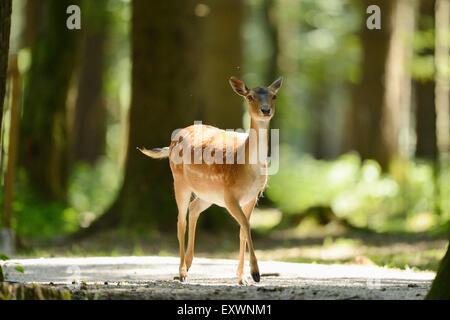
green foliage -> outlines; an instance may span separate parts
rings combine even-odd
[[[13,228],[19,236],[30,237],[47,238],[76,230],[77,226],[77,220],[75,211],[61,203],[57,202],[48,203],[38,196],[34,194],[32,190],[28,187],[27,182],[22,173],[19,177],[13,207],[14,212],[13,219]]]
[[[25,271],[24,267],[21,265],[17,265],[16,267],[15,265],[15,270],[20,273],[24,273]]]
[[[94,167],[84,164],[77,165],[73,172],[69,185],[68,206],[58,202],[49,203],[36,195],[29,188],[23,174],[19,176],[14,203],[13,227],[19,236],[28,237],[35,237],[43,239],[65,234],[76,231],[81,227],[86,227],[99,215],[107,209],[114,199],[121,183],[122,173],[116,161],[103,156]]]
[[[286,214],[300,213],[313,206],[330,206],[337,216],[344,217],[357,226],[370,228],[379,231],[425,231],[448,219],[450,212],[450,207],[447,199],[450,197],[450,180],[441,179],[441,199],[440,204],[443,214],[439,215],[435,214],[436,200],[436,183],[433,172],[433,166],[427,163],[417,163],[409,161],[393,161],[389,174],[383,174],[379,165],[374,161],[369,160],[362,162],[356,154],[346,154],[333,161],[324,161],[316,160],[307,155],[301,156],[296,155],[288,146],[283,146],[280,151],[281,156],[280,173],[271,177],[267,193],[270,199]],[[447,166],[442,172],[442,177],[448,177],[450,170]]]
[[[62,288],[43,285],[35,284],[24,284],[4,283],[0,283],[0,301],[3,300],[70,300],[72,297],[70,291]]]
[[[27,238],[50,238],[75,231],[79,228],[86,226],[95,218],[106,210],[115,196],[122,178],[121,162],[124,156],[127,131],[125,121],[130,100],[130,72],[131,64],[130,60],[129,31],[131,16],[130,0],[107,0],[107,15],[111,21],[106,50],[105,89],[104,99],[108,115],[107,141],[105,155],[93,168],[83,164],[76,164],[70,167],[69,189],[66,204],[54,202],[49,203],[33,193],[23,170],[18,172],[13,207],[13,227],[19,236]],[[20,31],[24,22],[24,15],[25,1],[17,0],[19,3],[13,16],[14,36],[14,42],[21,43]],[[20,70],[24,73],[28,68],[32,57],[29,49],[20,50],[19,59]],[[9,121],[5,121],[4,133],[4,150],[7,152]],[[92,11],[89,0],[82,4],[91,14],[100,14]],[[3,189],[0,185],[0,205],[3,205]],[[5,154],[4,164],[1,170],[3,174],[6,167],[7,154]],[[7,115],[9,120],[9,111]]]
[[[99,215],[105,211],[115,198],[119,189],[122,176],[120,171],[115,162],[103,156],[98,162],[94,168],[86,164],[79,164],[75,170],[71,180],[69,191],[69,202],[72,209],[76,212],[77,222],[79,226],[86,227]]]
[[[433,80],[435,73],[435,64],[433,52],[434,52],[434,48],[435,34],[434,29],[430,29],[432,28],[426,30],[416,31],[414,35],[414,54],[412,63],[411,68],[412,76],[416,79],[422,81],[429,81]]]

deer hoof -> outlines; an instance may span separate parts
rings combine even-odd
[[[255,272],[252,272],[251,275],[252,277],[255,282],[260,282],[260,275],[259,271]]]

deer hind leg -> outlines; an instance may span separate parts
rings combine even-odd
[[[177,235],[177,237],[179,242],[180,258],[179,273],[180,281],[185,281],[187,276],[187,270],[185,260],[185,241],[186,221],[186,217],[189,203],[191,195],[191,190],[181,181],[174,181],[175,196],[178,209]]]
[[[226,192],[224,197],[226,208],[239,224],[244,234],[246,242],[247,241],[250,257],[250,269],[252,278],[256,282],[260,282],[260,275],[257,261],[253,246],[250,229],[250,225],[248,220],[235,197],[230,193]]]
[[[244,230],[241,226],[240,231],[240,245],[239,262],[237,270],[238,283],[241,285],[245,284],[244,273],[245,252],[246,248],[246,239]],[[243,211],[248,221],[250,221],[250,217],[252,213],[257,200],[257,198],[254,199],[247,204],[242,207],[242,211]]]
[[[186,257],[185,261],[186,263],[187,271],[191,267],[194,255],[195,236],[196,228],[197,221],[201,213],[210,207],[212,203],[209,203],[199,198],[196,198],[190,203],[189,208],[189,224],[188,243]]]

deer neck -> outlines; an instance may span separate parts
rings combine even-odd
[[[257,120],[252,118],[250,125],[250,131],[246,141],[246,149],[249,153],[249,157],[246,159],[249,159],[251,164],[266,165],[266,161],[268,153],[268,133],[270,121],[268,120]]]

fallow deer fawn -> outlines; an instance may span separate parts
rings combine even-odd
[[[245,247],[247,242],[250,255],[250,265],[251,275],[255,282],[260,282],[260,274],[251,236],[249,221],[252,212],[259,196],[266,186],[267,180],[267,152],[269,123],[275,112],[275,101],[277,92],[282,84],[282,78],[277,79],[270,86],[248,89],[244,82],[231,76],[229,82],[234,91],[239,95],[245,98],[251,118],[251,129],[249,134],[245,134],[226,131],[211,126],[201,125],[195,125],[179,130],[173,138],[170,146],[160,149],[138,149],[144,154],[152,158],[159,159],[168,157],[174,181],[175,196],[178,209],[178,235],[180,255],[180,264],[179,269],[180,281],[184,281],[193,260],[196,223],[199,215],[213,204],[225,207],[232,216],[240,224],[240,249],[237,273],[239,285],[246,283],[243,275]],[[204,161],[191,161],[197,149],[201,154],[210,149],[210,155],[215,159],[214,163],[204,163]],[[189,228],[187,252],[185,257],[185,240],[186,218],[189,208]],[[235,161],[239,154],[244,157],[240,164]],[[195,200],[190,201],[193,192],[196,196]],[[263,153],[263,159],[257,155]],[[229,159],[233,159],[231,165]]]

